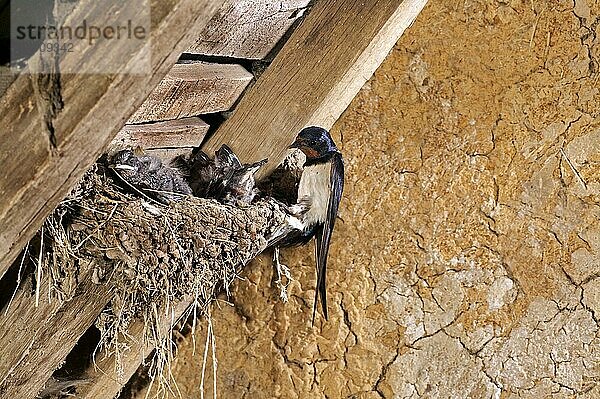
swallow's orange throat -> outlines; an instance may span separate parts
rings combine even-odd
[[[315,150],[313,148],[307,147],[302,147],[301,149],[304,154],[305,154],[307,158],[317,158],[319,155],[319,153]]]

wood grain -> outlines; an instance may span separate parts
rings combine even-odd
[[[45,116],[48,110],[40,106],[40,95],[34,89],[33,80],[23,73],[10,86],[0,101],[0,141],[2,145],[0,149],[0,227],[0,276],[2,276],[25,244],[41,226],[43,220],[104,150],[128,118],[166,74],[184,49],[188,47],[210,19],[224,0],[173,0],[151,2],[152,27],[149,46],[144,48],[128,47],[127,41],[99,44],[94,54],[66,53],[58,66],[67,70],[100,59],[108,59],[126,71],[135,72],[137,65],[151,52],[150,69],[148,74],[59,74],[52,86],[55,97],[59,96],[64,105],[49,121],[53,136],[51,140],[43,131],[49,128]],[[81,0],[73,12],[78,19],[100,26],[110,18],[100,1]],[[121,12],[134,12],[128,2],[120,2]]]
[[[294,32],[267,70],[241,100],[232,116],[215,133],[204,146],[205,152],[211,153],[223,143],[227,144],[246,162],[269,158],[269,164],[258,173],[264,177],[281,161],[287,148],[299,131],[307,125],[319,125],[329,129],[345,109],[361,87],[372,75],[407,27],[411,24],[428,0],[318,0],[302,23]]]
[[[219,64],[200,62],[189,62],[175,65],[129,120],[128,123],[137,123],[180,118],[228,110],[234,103],[254,76],[239,65],[231,64]]]
[[[0,96],[2,96],[10,85],[15,80],[16,76],[10,69],[9,67],[4,66],[0,66]]]
[[[77,388],[77,398],[84,399],[112,399],[120,392],[123,386],[137,370],[142,362],[148,357],[154,348],[144,343],[145,326],[143,322],[138,320],[133,323],[129,329],[129,337],[125,340],[130,349],[120,358],[123,375],[121,379],[116,378],[116,374],[114,373],[115,361],[114,356],[105,356],[101,355],[96,361],[96,368],[88,370],[87,375],[90,382]],[[174,324],[178,321],[192,303],[192,299],[186,299],[179,302],[172,310],[171,318],[162,320],[161,327],[161,332],[164,336]]]
[[[164,162],[162,163],[167,165],[177,157],[182,155],[187,156],[191,154],[194,148],[195,147],[180,147],[178,148],[157,148],[145,150],[144,152],[149,155],[155,156],[161,159]]]
[[[76,287],[70,299],[62,304],[48,301],[48,278],[43,279],[40,288],[40,305],[35,307],[35,291],[20,288],[8,310],[3,309],[0,318],[0,398],[34,398],[52,374],[61,364],[83,334],[94,321],[109,301],[111,296],[108,288],[104,285],[96,285],[91,282],[91,272],[93,264],[81,265],[80,284]]]
[[[202,32],[197,40],[186,52],[196,54],[215,56],[223,56],[248,59],[264,59],[300,15],[301,17],[310,0],[228,0]]]
[[[128,124],[123,127],[112,141],[109,148],[113,151],[118,149],[139,147],[143,149],[147,149],[169,147],[194,147],[200,145],[210,127],[201,119],[197,117],[191,117],[167,121],[135,125]]]

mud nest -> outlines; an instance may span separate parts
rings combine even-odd
[[[171,331],[161,333],[161,315],[171,316],[177,303],[184,299],[193,301],[192,311],[206,314],[210,303],[220,290],[227,291],[243,266],[265,249],[268,236],[285,222],[286,213],[282,204],[270,198],[260,199],[251,204],[226,205],[213,200],[188,196],[179,202],[163,205],[127,192],[105,167],[98,165],[92,168],[46,221],[42,230],[40,266],[47,269],[52,280],[53,293],[60,299],[65,300],[74,292],[74,288],[82,278],[91,278],[95,284],[107,284],[113,292],[112,299],[95,322],[101,333],[100,349],[115,355],[118,364],[119,353],[126,350],[125,343],[129,327],[134,320],[143,320],[146,326],[145,338],[150,345],[159,346]],[[161,373],[169,354],[156,353],[153,373]]]

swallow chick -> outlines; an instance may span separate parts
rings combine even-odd
[[[209,158],[204,152],[199,151],[188,160],[179,160],[178,167],[186,171],[190,185],[195,195],[204,198],[212,198],[231,205],[238,202],[251,203],[258,193],[254,175],[268,160],[264,160],[250,164],[242,164],[237,156],[227,145],[223,144],[215,153],[214,160]]]
[[[218,174],[225,176],[230,175],[233,171],[238,169],[242,167],[240,160],[230,147],[223,143],[220,148],[215,152],[215,156],[214,163]]]
[[[268,161],[266,159],[250,164],[242,164],[236,154],[227,145],[223,144],[216,152],[214,162],[216,171],[213,182],[211,186],[210,195],[214,198],[231,205],[239,201],[250,204],[258,192],[255,186],[254,174]]]
[[[200,150],[190,157],[178,157],[175,161],[174,166],[181,171],[187,178],[187,180],[192,191],[195,196],[206,198],[208,195],[209,188],[215,177],[216,172],[214,162],[207,154]]]
[[[214,165],[214,174],[207,191],[207,197],[223,200],[228,190],[231,178],[236,171],[242,168],[242,165],[237,156],[225,143],[215,152]]]
[[[172,201],[179,201],[184,196],[193,194],[191,188],[176,169],[164,166],[159,158],[148,155],[137,156],[130,150],[122,150],[115,154],[112,159],[110,166],[121,179],[146,195],[162,203],[167,204]]]
[[[236,170],[241,168],[242,165],[238,158],[228,146],[224,144],[215,152],[215,159],[211,159],[207,154],[200,150],[189,159],[178,159],[176,162],[176,167],[183,171],[188,178],[189,184],[195,196],[206,198],[217,198],[222,197],[228,181]]]
[[[316,241],[315,250],[317,279],[312,319],[314,324],[317,305],[320,298],[323,315],[328,320],[326,293],[326,274],[327,260],[330,241],[338,211],[344,184],[344,165],[342,156],[332,139],[328,131],[320,127],[311,127],[303,128],[290,148],[298,148],[305,154],[306,159],[298,188],[298,203],[290,208],[293,214],[290,218],[290,228],[283,236],[270,241],[270,246],[286,246],[306,244],[315,236]]]
[[[222,198],[225,203],[234,204],[238,202],[251,203],[258,193],[258,189],[254,187],[256,183],[254,176],[257,171],[267,162],[267,158],[258,162],[250,164],[245,164],[234,171],[225,183],[222,194]]]

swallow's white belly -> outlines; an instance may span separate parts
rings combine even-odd
[[[331,163],[327,162],[323,164],[312,165],[304,168],[304,170],[300,180],[298,192],[298,202],[306,202],[308,205],[308,209],[302,218],[306,229],[317,223],[324,223],[327,217],[328,204],[331,191],[330,187],[331,183]]]

